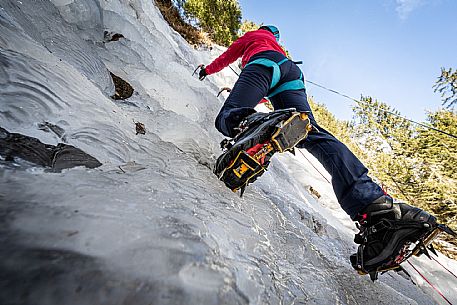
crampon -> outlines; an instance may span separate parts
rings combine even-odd
[[[214,172],[223,183],[234,192],[240,190],[242,195],[247,185],[253,182],[265,172],[270,162],[271,157],[277,152],[293,151],[296,144],[306,138],[307,134],[312,128],[309,118],[307,113],[300,113],[295,111],[295,109],[285,109],[267,113],[255,113],[247,117],[240,125],[240,133],[232,139],[226,139],[221,142],[221,147],[224,151],[222,155],[217,160]]]
[[[432,242],[443,232],[451,235],[457,238],[457,233],[451,230],[448,226],[436,223],[436,219],[432,216],[429,220],[424,222],[399,221],[383,219],[379,222],[369,227],[358,226],[360,231],[355,237],[354,241],[359,244],[358,251],[350,257],[353,268],[361,275],[369,274],[372,281],[377,280],[379,272],[383,273],[392,270],[398,271],[402,270],[401,264],[413,256],[420,256],[424,254],[431,259],[430,252],[435,255],[438,255],[433,247]],[[386,245],[385,240],[379,240],[379,236],[383,239],[390,239]]]

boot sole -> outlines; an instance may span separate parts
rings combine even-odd
[[[289,118],[279,122],[276,126],[272,136],[266,142],[263,147],[267,147],[266,154],[279,152],[292,151],[295,145],[307,137],[308,132],[312,129],[308,115],[304,113],[293,112]],[[248,184],[254,181],[266,171],[267,165],[260,164],[258,160],[254,158],[247,153],[248,149],[239,151],[228,167],[221,171],[218,176],[225,184],[229,188],[235,192],[240,189],[243,191]]]
[[[369,274],[373,281],[377,278],[377,272],[384,272],[400,268],[400,264],[407,260],[413,255],[418,256],[424,253],[428,254],[427,247],[429,247],[433,241],[442,231],[455,236],[457,235],[445,225],[437,224],[435,217],[432,216],[427,222],[422,223],[424,227],[421,229],[419,228],[409,229],[409,233],[402,237],[401,231],[397,231],[393,238],[392,243],[388,246],[376,257],[367,262],[357,261],[357,253],[351,256],[351,262],[360,275]],[[406,245],[410,245],[413,243],[417,243],[413,249],[409,249],[405,248]]]
[[[308,133],[312,128],[308,115],[305,113],[294,113],[289,119],[278,124],[278,128],[271,138],[271,141],[274,146],[276,151],[281,153],[292,149],[301,141],[307,137]]]

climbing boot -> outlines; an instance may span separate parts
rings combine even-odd
[[[357,215],[356,219],[358,227],[360,231],[355,236],[354,241],[359,244],[358,251],[350,257],[352,265],[360,274],[369,274],[373,281],[377,279],[378,272],[382,272],[401,268],[400,264],[413,255],[418,256],[425,253],[429,257],[429,250],[436,254],[431,243],[437,236],[441,232],[445,232],[455,236],[455,234],[451,229],[444,225],[438,224],[436,218],[423,210],[404,203],[396,203],[389,195],[384,195],[376,200]]]
[[[224,151],[217,161],[214,170],[214,172],[225,185],[233,191],[241,190],[241,196],[248,184],[253,182],[265,172],[270,162],[271,157],[277,152],[281,153],[287,151],[292,152],[296,144],[306,138],[308,133],[312,127],[307,113],[299,113],[292,108],[280,110],[269,113],[253,113],[240,123],[240,133],[232,139],[227,139],[221,142],[221,146]]]

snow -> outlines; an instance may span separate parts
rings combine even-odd
[[[218,144],[223,138],[214,128],[214,120],[226,94],[215,97],[220,88],[233,85],[236,75],[228,68],[202,82],[191,75],[198,63],[207,64],[222,52],[221,48],[195,50],[170,28],[150,0],[42,0],[28,1],[0,0],[0,127],[37,138],[45,143],[56,144],[63,140],[58,135],[37,129],[38,123],[49,122],[64,129],[66,142],[85,151],[104,164],[98,169],[75,168],[58,173],[49,173],[26,162],[0,164],[0,303],[5,304],[376,304],[444,304],[444,300],[410,268],[406,267],[418,287],[405,276],[391,272],[381,276],[379,281],[372,283],[367,276],[356,275],[347,258],[356,248],[352,241],[355,226],[338,206],[330,185],[311,164],[329,179],[329,175],[307,151],[275,156],[268,172],[249,188],[242,198],[228,190],[214,175],[211,169],[220,152]],[[457,303],[456,279],[435,262],[422,258],[412,260],[452,303]],[[112,101],[114,87],[108,70],[129,82],[136,90],[127,101]],[[104,31],[122,34],[125,38],[111,42],[103,41]],[[456,263],[440,255],[439,261],[457,275]],[[146,135],[136,135],[134,122],[143,122],[146,127]],[[310,186],[322,195],[318,200],[308,192]]]

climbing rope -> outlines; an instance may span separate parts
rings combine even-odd
[[[402,119],[426,128],[440,133],[451,137],[455,139],[457,139],[457,135],[452,134],[429,125],[422,123],[409,119],[408,118],[397,114],[391,111],[386,110],[379,107],[377,108],[381,110],[394,116],[398,117]],[[372,106],[367,103],[344,94],[332,89],[328,88],[324,86],[309,80],[304,79],[304,81],[320,88],[341,96],[359,104],[363,104],[367,105]],[[230,69],[239,77],[239,73],[237,72],[229,65]]]
[[[241,75],[237,72],[236,72],[229,64],[229,68],[238,76]]]
[[[428,280],[409,260],[407,261],[416,272],[434,289],[448,304],[452,305],[452,303]],[[319,171],[317,167],[315,167],[313,163],[309,160],[301,150],[299,150],[303,157],[307,160],[309,164],[311,164],[316,171],[330,184],[332,183],[326,178],[324,174]],[[443,265],[437,260],[433,257],[429,257],[436,262],[449,273],[453,276],[457,278],[457,276],[450,270]]]
[[[447,303],[451,305],[453,304],[444,296],[442,292],[435,287],[418,269],[409,261],[407,261],[412,268],[430,285]]]
[[[434,260],[436,262],[442,267],[456,278],[457,278],[457,276],[451,271],[443,265],[437,260],[433,257],[431,257],[433,261]]]
[[[398,117],[402,119],[418,125],[435,131],[444,134],[453,138],[457,139],[457,136],[429,125],[412,120],[388,110],[377,107],[377,109],[381,110],[394,116]],[[371,106],[373,106],[368,103],[362,101],[341,93],[335,90],[326,87],[316,83],[309,80],[305,80],[305,83],[306,82],[323,89],[341,96],[345,98],[353,101],[359,104],[362,104]]]
[[[421,123],[415,121],[399,115],[390,111],[378,107],[378,109],[407,121],[435,131],[457,139],[457,136],[431,126]],[[368,105],[368,103],[356,99],[332,89],[323,86],[314,82],[307,80],[304,81],[328,91],[336,94],[360,104]],[[431,283],[408,259],[407,262],[428,284],[449,304],[452,305],[452,303],[444,296],[442,292]],[[298,149],[302,155],[325,180],[330,184],[331,183],[325,176],[305,155],[300,149]],[[436,262],[448,272],[457,278],[455,274],[443,265],[438,261],[432,257],[432,259]],[[240,75],[229,65],[230,69],[238,76]]]
[[[300,149],[297,149],[301,154],[308,162],[308,163],[312,165],[312,167],[327,181],[330,185],[331,183],[324,174],[320,171],[319,170],[306,156]]]

